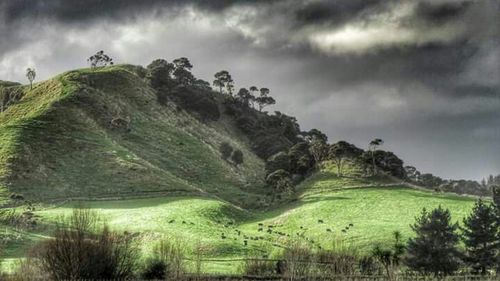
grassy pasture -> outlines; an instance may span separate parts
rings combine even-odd
[[[312,248],[329,248],[340,245],[355,249],[361,253],[367,253],[375,243],[389,243],[393,231],[400,230],[406,239],[412,235],[410,225],[424,207],[430,209],[441,205],[450,209],[454,220],[459,221],[471,210],[474,199],[450,194],[438,194],[431,192],[416,190],[400,186],[385,186],[355,187],[366,182],[353,179],[336,177],[328,171],[324,171],[312,177],[300,187],[298,197],[273,209],[262,211],[245,210],[213,198],[193,197],[178,197],[88,202],[84,204],[99,213],[105,222],[118,231],[126,231],[136,235],[145,256],[156,241],[165,235],[179,241],[190,255],[197,249],[203,249],[204,259],[231,259],[249,256],[271,256],[292,240],[299,240],[305,243],[309,243]],[[49,224],[61,216],[70,214],[73,203],[37,211],[45,224]],[[204,270],[212,272],[236,272],[238,266],[237,262],[210,262],[205,264]],[[49,233],[31,233],[30,243]],[[20,251],[12,249],[8,252],[13,254]]]

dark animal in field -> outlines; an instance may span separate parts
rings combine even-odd
[[[259,228],[258,231],[261,232],[263,231],[263,228]]]
[[[349,227],[353,227],[354,226],[351,222],[349,225]]]
[[[248,241],[246,240],[244,240],[244,246],[247,246],[248,245]]]
[[[186,221],[182,221],[182,224],[186,224]]]
[[[268,229],[267,232],[271,234],[273,232],[272,229]]]
[[[344,229],[340,230],[344,233],[347,231]]]
[[[319,218],[318,223],[324,223],[324,221],[320,219]]]
[[[226,239],[226,237],[224,233],[221,234],[221,239]]]
[[[175,222],[175,220],[173,219],[168,222],[170,224]]]
[[[328,232],[332,232],[333,231],[329,228],[325,230]]]
[[[262,227],[263,225],[263,223],[259,223],[258,226]]]

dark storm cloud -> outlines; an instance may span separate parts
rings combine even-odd
[[[299,6],[296,10],[293,11],[296,20],[299,25],[308,24],[336,24],[344,23],[358,17],[360,17],[364,14],[368,14],[378,7],[386,5],[392,1],[382,0],[354,0],[350,1],[324,1],[306,2],[303,6]]]
[[[455,2],[443,2],[445,3],[422,2],[418,4],[416,10],[415,17],[431,23],[435,23],[440,24],[447,21],[459,19],[467,10],[472,3],[473,2],[462,2],[459,1]]]
[[[117,61],[144,65],[159,57],[170,59],[181,56],[188,56],[193,62],[195,75],[208,80],[220,69],[230,70],[238,87],[254,85],[270,88],[278,103],[275,109],[297,116],[304,130],[315,126],[328,133],[332,141],[346,139],[363,147],[370,138],[381,136],[386,140],[386,148],[394,151],[409,163],[446,177],[474,178],[500,171],[500,131],[500,79],[499,26],[500,2],[495,0],[418,0],[413,1],[379,0],[316,0],[312,1],[284,0],[269,1],[119,0],[1,0],[0,8],[0,79],[23,80],[26,66],[35,66],[41,78],[47,78],[62,71],[83,66],[87,57],[96,50],[105,49]]]
[[[4,16],[7,23],[26,18],[49,18],[66,22],[77,22],[88,21],[100,18],[123,20],[125,16],[141,14],[141,12],[154,10],[160,8],[172,8],[181,7],[187,5],[195,5],[201,8],[215,11],[219,11],[235,4],[267,2],[269,1],[241,0],[237,1],[225,0],[135,0],[37,0],[6,0],[0,6],[4,12]]]

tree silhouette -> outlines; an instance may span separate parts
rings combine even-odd
[[[431,273],[437,276],[443,276],[450,275],[458,269],[460,262],[459,258],[461,255],[458,249],[459,236],[455,233],[459,225],[451,223],[451,216],[449,210],[445,210],[440,206],[429,213],[424,207],[420,217],[416,217],[416,222],[411,227],[416,234],[416,238],[410,238],[408,242],[407,249],[406,265],[412,269],[422,273]]]
[[[369,145],[369,149],[371,153],[372,162],[373,168],[373,175],[375,175],[377,174],[377,170],[374,153],[376,149],[384,143],[382,139],[377,138],[373,140],[372,140]]]
[[[27,68],[26,72],[26,76],[30,83],[30,89],[32,89],[33,81],[34,81],[36,76],[36,72],[34,68]]]
[[[114,63],[112,58],[105,54],[103,50],[101,50],[92,56],[87,59],[87,60],[90,64],[91,69],[95,69],[100,67],[104,67],[108,65],[113,65]]]
[[[463,232],[462,236],[466,251],[465,261],[471,266],[474,272],[478,272],[483,275],[487,273],[489,269],[494,268],[497,263],[496,258],[496,254],[497,250],[500,245],[497,235],[499,228],[495,211],[493,204],[485,204],[480,198],[474,206],[471,214],[463,220],[464,226],[461,228]]]
[[[225,87],[227,92],[231,97],[233,92],[234,86],[234,82],[231,76],[228,71],[224,70],[218,72],[214,74],[215,79],[213,83],[214,86],[219,88],[219,91],[222,95],[223,91],[224,86]]]
[[[260,96],[255,99],[257,103],[259,106],[259,111],[262,111],[263,108],[269,105],[272,105],[276,103],[275,99],[270,96],[269,97],[270,90],[267,88],[261,88],[260,91]]]

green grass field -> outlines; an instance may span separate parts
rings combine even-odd
[[[86,206],[96,211],[114,230],[134,233],[141,245],[143,255],[147,256],[149,250],[154,243],[163,237],[169,237],[179,241],[190,255],[197,249],[203,249],[204,259],[233,259],[238,257],[271,255],[289,242],[297,240],[307,243],[313,248],[330,248],[339,243],[363,253],[368,252],[375,243],[389,243],[393,231],[401,231],[405,239],[411,236],[412,232],[409,226],[424,207],[430,209],[441,205],[450,209],[454,220],[459,221],[471,210],[474,199],[450,194],[438,194],[399,186],[383,187],[355,187],[366,183],[365,181],[346,178],[338,178],[327,170],[315,175],[300,186],[298,197],[268,211],[251,211],[238,208],[233,205],[212,198],[194,197],[177,197],[108,201],[84,202]],[[44,224],[48,225],[62,216],[70,214],[74,203],[52,208],[47,208],[37,212]],[[13,244],[8,250],[6,258],[20,258],[28,245],[50,233],[47,227],[44,232],[26,235],[27,243]],[[238,268],[238,262],[208,262],[203,269],[210,272],[235,272]],[[350,224],[354,225],[344,232],[342,232]],[[273,233],[267,232],[271,224]],[[244,240],[248,241],[245,247]]]

